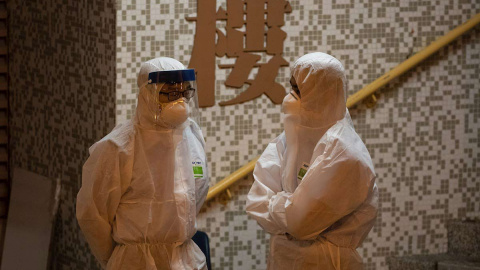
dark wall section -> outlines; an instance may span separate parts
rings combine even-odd
[[[116,38],[115,33],[116,13],[114,0],[12,0],[8,2],[10,38],[10,69],[12,157],[12,165],[20,167],[53,179],[60,178],[62,183],[61,199],[58,216],[55,222],[55,230],[53,242],[53,267],[57,269],[94,269],[98,267],[89,250],[78,227],[75,217],[75,198],[80,186],[82,166],[88,156],[88,147],[109,132],[115,125],[115,54]]]

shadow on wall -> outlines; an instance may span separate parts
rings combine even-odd
[[[90,253],[89,248],[79,230],[75,216],[75,200],[81,178],[82,166],[88,156],[88,148],[111,130],[115,124],[116,42],[116,0],[93,0],[88,2],[72,0],[60,1],[16,0],[7,2],[9,17],[9,56],[11,123],[11,166],[20,168],[49,179],[61,179],[62,189],[57,217],[54,224],[52,252],[53,256],[52,269],[99,269],[97,262]]]

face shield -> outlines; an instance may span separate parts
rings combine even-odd
[[[196,86],[195,73],[193,69],[184,69],[182,70],[171,70],[150,72],[148,76],[148,83],[146,87],[149,91],[147,103],[152,112],[154,124],[170,128],[173,128],[183,123],[189,116],[198,123],[198,100],[196,90]]]

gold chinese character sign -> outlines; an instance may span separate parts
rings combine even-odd
[[[288,1],[284,0],[226,0],[226,11],[221,7],[216,11],[216,0],[197,0],[197,17],[186,17],[187,21],[196,21],[196,33],[189,68],[194,68],[197,73],[197,83],[200,107],[209,107],[215,105],[215,81],[216,57],[223,57],[236,58],[234,65],[219,65],[219,68],[227,68],[232,69],[225,82],[226,86],[240,88],[245,84],[249,84],[248,88],[233,99],[218,103],[223,106],[241,103],[260,97],[264,93],[276,104],[280,104],[284,98],[285,90],[283,86],[274,81],[281,66],[288,66],[288,62],[283,57],[283,44],[288,34],[280,29],[285,24],[284,15],[291,12],[291,7]],[[272,56],[267,63],[257,63],[262,57],[257,53],[265,53]],[[215,26],[217,21],[226,21],[226,27],[223,32]],[[258,68],[257,74],[253,80],[248,79],[250,73],[253,68]],[[244,26],[245,32],[241,30]]]

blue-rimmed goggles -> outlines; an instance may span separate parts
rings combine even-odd
[[[182,70],[158,71],[149,73],[148,80],[149,78],[149,84],[166,83],[174,84],[175,83],[180,83],[188,81],[195,81],[196,78],[194,69],[186,69]]]
[[[154,89],[157,102],[164,103],[174,101],[183,97],[188,100],[195,96],[196,89],[195,78],[195,73],[194,69],[186,69],[180,70],[157,71],[149,73],[148,82],[149,85],[154,85]]]

